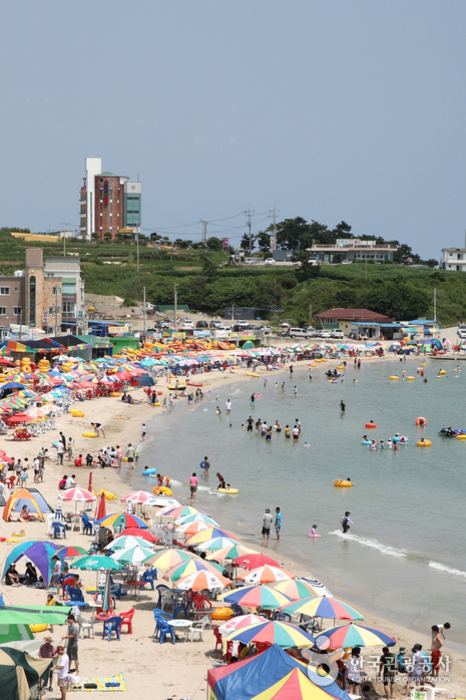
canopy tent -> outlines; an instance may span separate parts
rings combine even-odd
[[[19,700],[29,700],[32,696],[31,690],[33,686],[37,686],[40,678],[47,682],[50,668],[52,664],[52,659],[41,659],[35,658],[20,650],[8,647],[2,647],[0,650],[0,683],[2,690],[2,697],[6,699]]]
[[[17,545],[7,556],[5,562],[2,577],[2,581],[5,576],[10,564],[15,563],[23,557],[28,558],[39,570],[47,586],[49,584],[52,569],[51,558],[61,546],[45,541],[27,541]]]
[[[67,618],[71,611],[71,607],[65,604],[58,606],[49,606],[45,607],[39,606],[0,606],[0,627],[8,625],[25,625],[36,624],[59,625],[66,624]]]
[[[290,656],[276,645],[272,645],[269,649],[258,655],[231,665],[215,668],[208,671],[208,682],[210,690],[210,700],[252,700],[256,698],[263,700],[271,700],[276,697],[282,700],[329,700],[333,697],[342,700],[350,700],[347,692],[340,689],[337,684],[328,677],[309,672],[315,682],[308,677],[308,667]]]
[[[44,515],[55,512],[47,503],[41,493],[36,488],[26,489],[21,488],[17,490],[11,495],[6,504],[3,513],[3,519],[8,522],[11,518],[12,513],[19,514],[24,505],[34,514],[38,516],[40,520],[44,521]]]

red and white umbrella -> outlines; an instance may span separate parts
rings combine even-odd
[[[242,615],[236,616],[227,621],[221,626],[219,627],[219,631],[222,635],[226,635],[235,630],[254,624],[259,624],[264,622],[267,620],[262,616],[254,614],[246,614]]]
[[[65,502],[70,501],[81,502],[83,503],[88,502],[92,502],[96,500],[96,496],[92,492],[85,489],[79,487],[75,487],[67,490],[61,495],[61,500]]]
[[[126,502],[130,501],[133,504],[144,504],[148,501],[154,498],[154,494],[143,490],[139,490],[128,495],[122,498],[121,500]]]

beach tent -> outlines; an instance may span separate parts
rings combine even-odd
[[[17,641],[25,641],[35,639],[29,625],[25,624],[0,624],[0,645]],[[0,606],[5,606],[3,595],[0,595]]]
[[[272,700],[276,698],[282,700],[329,700],[334,697],[340,700],[350,700],[347,692],[340,689],[337,684],[328,677],[320,677],[306,666],[290,656],[276,645],[272,645],[269,649],[258,655],[230,665],[212,669],[208,671],[208,681],[210,693],[209,700],[253,700],[257,698],[261,700]],[[313,682],[312,677],[318,682]]]
[[[11,700],[29,700],[33,695],[32,688],[38,685],[40,677],[47,682],[50,667],[52,664],[52,659],[41,659],[35,658],[24,652],[10,647],[2,647],[0,650],[0,685],[2,689],[2,697]]]
[[[3,519],[8,522],[13,514],[18,515],[24,505],[41,520],[44,521],[44,515],[54,512],[47,503],[41,493],[35,489],[24,489],[22,488],[17,490],[11,495],[6,504],[3,513]]]
[[[50,542],[37,540],[39,541],[27,541],[17,545],[7,556],[5,561],[2,579],[4,578],[11,563],[17,563],[21,558],[25,557],[31,561],[39,570],[46,584],[49,583],[53,566],[51,560],[52,557],[61,546]],[[0,613],[0,624],[2,622]]]

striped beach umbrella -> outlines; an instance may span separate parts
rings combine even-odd
[[[250,613],[248,614],[235,616],[225,622],[223,625],[218,628],[220,633],[223,635],[226,635],[234,631],[244,627],[248,627],[254,624],[259,623],[263,623],[267,621],[266,617]]]
[[[88,550],[82,547],[78,546],[68,546],[60,549],[56,552],[56,556],[62,559],[72,558],[88,554]]]
[[[313,617],[317,617],[333,619],[352,620],[363,620],[364,618],[355,610],[348,605],[340,601],[333,599],[329,599],[324,596],[322,597],[308,598],[293,602],[289,604],[282,606],[281,610],[291,615],[296,613],[303,614]]]
[[[281,621],[273,620],[274,621],[257,622],[247,627],[243,627],[228,634],[227,641],[238,641],[244,644],[256,643],[269,644],[276,644],[285,650],[294,647],[300,648],[309,647],[314,645],[316,639],[309,634],[298,627],[289,623]]]
[[[202,522],[207,523],[213,526],[218,526],[218,524],[215,520],[208,516],[201,513],[193,514],[182,516],[175,521],[175,525],[182,525],[194,522]]]
[[[121,499],[121,501],[125,502],[129,501],[133,504],[144,504],[153,499],[154,494],[143,490],[138,490],[140,491],[133,492],[126,496]]]
[[[324,596],[331,598],[334,596],[321,584],[319,586],[311,584],[308,580],[297,578],[297,579],[268,584],[273,588],[283,593],[288,596],[294,601],[316,596]],[[316,581],[317,584],[320,583]]]
[[[165,573],[163,577],[164,580],[175,582],[182,578],[199,571],[207,571],[213,573],[222,573],[224,567],[221,567],[210,562],[205,561],[201,559],[191,559],[191,560],[179,563]]]
[[[267,586],[257,585],[237,589],[233,591],[224,593],[219,596],[225,603],[236,603],[240,606],[255,609],[259,607],[265,610],[276,610],[291,602],[289,598],[283,594]]]
[[[237,541],[228,537],[215,537],[204,542],[198,545],[197,548],[200,551],[217,551],[229,546],[234,545],[240,546]]]
[[[226,537],[233,540],[237,541],[235,537],[230,533],[215,527],[211,527],[192,536],[186,541],[189,546],[194,546],[200,544],[216,537]]]
[[[125,513],[117,513],[111,514],[97,521],[98,524],[107,527],[112,527],[137,528],[148,529],[148,524],[140,517],[127,512]]]
[[[136,546],[145,548],[150,549],[152,544],[141,537],[130,535],[127,536],[120,536],[116,538],[110,543],[107,545],[106,549],[110,549],[116,551],[123,549],[129,549]],[[154,553],[152,549],[150,550]]]
[[[316,636],[316,644],[322,650],[332,650],[356,647],[368,647],[380,645],[389,647],[396,645],[396,639],[379,630],[351,623],[350,624],[326,630]]]
[[[235,563],[239,566],[244,569],[256,569],[263,566],[268,565],[280,567],[280,564],[274,559],[263,553],[255,552],[252,554],[240,556],[235,559]]]
[[[120,549],[113,553],[110,558],[115,561],[128,566],[138,566],[142,564],[153,556],[155,552],[147,547],[141,547],[136,545],[127,549]]]
[[[231,585],[232,581],[222,576],[218,573],[202,570],[191,574],[181,579],[174,584],[176,588],[183,590],[191,590],[196,591],[222,589]]]
[[[245,581],[244,582],[251,585],[258,584],[265,584],[273,582],[290,580],[294,578],[293,574],[281,568],[268,565],[266,565],[253,570],[248,574],[240,578]]]
[[[161,551],[155,555],[151,563],[162,569],[170,569],[183,562],[192,560],[195,555],[186,551],[181,549],[173,548]]]
[[[237,556],[250,553],[253,551],[237,543],[231,542],[231,544],[219,550],[215,550],[210,552],[207,556],[207,560],[214,560],[220,562],[228,560],[235,560]]]

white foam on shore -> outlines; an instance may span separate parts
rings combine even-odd
[[[344,533],[338,529],[328,534],[334,535],[346,540],[356,542],[360,545],[378,550],[381,554],[402,558],[407,556],[408,552],[405,550],[401,550],[381,543],[374,539],[362,537],[348,533]]]
[[[434,561],[429,561],[429,567],[434,569],[448,574],[466,578],[466,571],[459,570]]]

